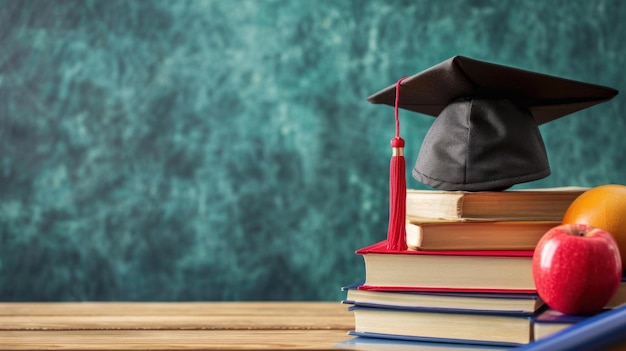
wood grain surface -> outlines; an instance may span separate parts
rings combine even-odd
[[[77,303],[0,303],[0,350],[148,350],[179,349],[183,350],[250,349],[278,349],[289,350],[334,349],[336,343],[349,339],[347,332],[355,327],[353,316],[340,302],[213,302],[157,303],[95,302]]]

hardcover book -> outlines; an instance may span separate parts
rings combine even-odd
[[[402,340],[386,338],[355,337],[336,344],[333,346],[343,349],[347,349],[363,351],[499,351],[510,350],[510,347],[487,345],[468,344],[452,343]]]
[[[342,288],[346,293],[346,299],[342,303],[365,307],[388,308],[397,309],[463,312],[493,314],[528,315],[533,315],[545,305],[537,294],[466,293],[443,293],[421,292],[395,292],[368,290],[359,290],[358,287],[363,283],[358,283]]]
[[[355,251],[364,258],[365,266],[365,283],[359,288],[365,290],[400,291],[468,292],[525,293],[535,293],[536,289],[532,275],[532,250],[510,251],[394,251],[386,249],[386,241],[382,241]]]
[[[406,239],[408,248],[418,250],[534,250],[538,241],[547,231],[561,223],[560,221],[458,221],[419,219],[414,218],[407,221],[406,228]]]
[[[552,188],[521,190],[493,191],[479,191],[475,192],[459,191],[424,190],[407,189],[406,211],[407,217],[450,219],[454,220],[477,219],[532,221],[560,221],[570,204],[581,194],[589,188],[579,187],[558,187]]]
[[[529,318],[524,316],[499,315],[489,314],[443,313],[439,311],[409,311],[405,310],[352,307],[355,317],[355,330],[350,334],[359,336],[402,339],[407,340],[481,344],[505,346],[513,346],[525,344],[531,342],[531,324]]]
[[[540,313],[532,319],[533,325],[534,339],[537,340],[542,339],[574,325],[590,317],[587,316],[570,315],[548,308]]]

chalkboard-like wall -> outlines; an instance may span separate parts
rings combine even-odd
[[[361,0],[109,1],[0,1],[0,301],[160,300],[337,300],[344,296],[339,288],[362,278],[364,270],[353,250],[386,237],[389,145],[394,129],[392,108],[368,104],[366,97],[404,76],[411,75],[456,54],[617,88],[623,92],[613,100],[541,127],[552,166],[552,176],[518,188],[572,185],[626,184],[626,44],[626,3],[619,1],[415,1]],[[414,113],[400,112],[409,169],[432,118]],[[411,179],[409,187],[425,188]]]

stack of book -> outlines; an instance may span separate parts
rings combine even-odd
[[[534,247],[546,231],[559,224],[568,206],[587,188],[566,187],[531,190],[515,190],[496,192],[450,192],[434,190],[407,190],[407,244],[410,248],[405,251],[388,251],[385,240],[355,251],[365,259],[365,281],[344,288],[348,296],[343,302],[350,305],[355,317],[355,329],[351,334],[361,337],[479,345],[502,347],[519,346],[533,341],[532,319],[546,308],[536,292],[532,274],[532,258]]]

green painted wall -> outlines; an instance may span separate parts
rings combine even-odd
[[[626,1],[540,1],[238,0],[228,1],[0,1],[0,300],[337,300],[345,295],[338,288],[363,277],[362,261],[353,250],[386,237],[389,143],[394,131],[392,108],[367,104],[367,95],[456,54],[613,87],[623,92],[613,100],[541,127],[554,173],[549,178],[519,187],[626,183],[626,44]],[[401,116],[410,167],[432,118],[402,111]],[[422,187],[412,180],[408,186]]]

